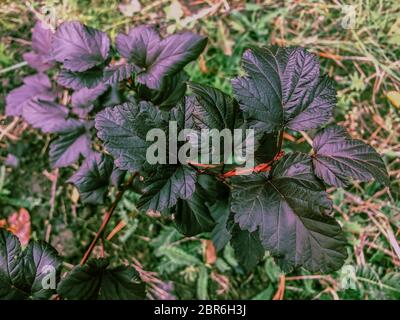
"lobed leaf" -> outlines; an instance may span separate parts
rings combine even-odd
[[[117,49],[121,55],[141,69],[137,76],[137,81],[145,85],[151,89],[161,89],[164,78],[168,76],[172,76],[180,72],[187,63],[197,58],[204,49],[207,42],[207,38],[187,32],[179,34],[174,34],[162,39],[157,31],[153,27],[145,26],[139,26],[131,29],[127,35],[123,34],[118,34],[116,40]]]
[[[34,50],[23,54],[23,58],[28,64],[30,66],[40,72],[46,71],[54,65],[54,61],[50,53],[52,39],[53,37],[53,33],[50,28],[46,27],[43,22],[37,21],[32,31],[32,49]]]
[[[318,59],[303,48],[299,47],[280,48],[275,46],[271,48],[253,48],[245,51],[242,60],[242,66],[247,75],[243,77],[238,77],[232,80],[233,89],[242,109],[254,119],[263,122],[266,132],[278,131],[286,127],[293,130],[307,130],[316,128],[327,122],[332,115],[332,111],[336,101],[336,95],[332,81],[325,76],[320,76]]]
[[[105,149],[115,158],[115,163],[121,170],[127,170],[132,172],[141,170],[146,163],[146,149],[152,144],[146,140],[146,136],[147,130],[153,127],[157,127],[157,125],[153,125],[153,119],[148,116],[148,109],[152,107],[145,103],[138,104],[135,102],[129,102],[118,106],[107,108],[96,115],[95,126],[98,131],[97,135],[103,141]],[[143,121],[139,121],[140,118],[144,118]]]
[[[72,183],[78,188],[82,202],[93,204],[102,204],[107,193],[110,183],[118,185],[123,177],[122,173],[118,168],[114,168],[113,159],[109,156],[96,152],[92,152],[85,160],[79,169],[68,181],[68,182]]]
[[[55,292],[54,288],[48,287],[44,287],[43,284],[47,284],[45,277],[51,273],[49,272],[54,272],[55,281],[57,281],[61,265],[61,259],[55,249],[48,244],[43,242],[30,242],[27,248],[22,252],[20,243],[18,238],[0,227],[0,299],[49,299]]]
[[[7,95],[6,99],[6,103],[5,112],[7,116],[21,116],[24,108],[31,100],[35,98],[48,101],[54,101],[56,97],[56,94],[52,92],[51,83],[49,78],[44,73],[40,73],[35,75],[26,77],[24,79],[24,84],[20,87],[13,90]]]
[[[50,101],[35,99],[28,101],[24,107],[23,112],[23,116],[26,121],[35,128],[41,129],[45,133],[57,132],[61,131],[67,127],[72,120],[67,120],[68,114],[68,108],[62,105]]]
[[[107,260],[103,259],[95,260],[91,258],[85,265],[75,267],[60,283],[56,291],[63,297],[70,300],[91,300],[95,299],[102,300],[136,300],[145,298],[145,284],[141,281],[138,273],[133,267],[123,266],[119,266],[111,269]]]
[[[189,199],[195,190],[196,172],[189,167],[181,165],[172,166],[163,166],[163,170],[159,170],[145,182],[144,192],[141,196],[137,206],[143,210],[150,210],[162,211],[165,209],[170,208],[176,204],[178,199]]]
[[[54,168],[64,167],[68,166],[72,164],[78,160],[80,155],[87,156],[91,150],[91,138],[87,130],[87,128],[82,122],[76,121],[70,121],[67,127],[64,128],[60,133],[59,137],[50,144],[50,151],[49,153],[51,166]]]
[[[264,248],[270,251],[273,256],[278,258],[281,267],[285,270],[290,270],[297,267],[303,266],[308,270],[314,272],[329,272],[339,269],[346,258],[345,239],[339,224],[332,218],[326,215],[330,211],[332,205],[320,181],[313,175],[312,160],[307,154],[293,153],[285,156],[273,167],[270,179],[264,175],[256,175],[237,177],[234,181],[235,187],[232,192],[231,210],[235,213],[235,220],[241,228],[253,232],[257,230]]]
[[[386,185],[390,183],[385,165],[379,154],[370,146],[359,140],[351,139],[345,129],[336,125],[332,125],[317,133],[313,142],[313,148],[315,153],[313,157],[314,173],[321,179],[329,185],[340,187],[346,186],[350,177],[362,181],[369,181],[374,178],[378,181]]]
[[[210,209],[207,204],[208,200],[207,193],[201,186],[197,185],[192,195],[186,200],[179,199],[176,206],[175,223],[178,230],[186,236],[193,236],[199,234],[203,232],[207,232],[212,230],[215,224],[210,212]]]
[[[63,63],[63,67],[73,72],[82,72],[92,68],[101,64],[108,58],[110,43],[110,41],[106,33],[84,25],[76,21],[62,23],[58,28],[54,36],[52,43],[52,55],[56,61]]]

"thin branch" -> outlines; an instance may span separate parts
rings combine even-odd
[[[136,171],[135,173],[131,175],[126,183],[122,189],[118,192],[114,201],[111,205],[109,209],[104,216],[101,224],[96,234],[89,247],[85,253],[80,263],[80,265],[82,265],[86,263],[98,241],[102,235],[116,208],[124,193],[132,184],[134,180],[134,179],[138,174]]]

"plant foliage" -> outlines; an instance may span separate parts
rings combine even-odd
[[[24,56],[29,65],[39,73],[26,77],[22,86],[10,92],[7,98],[6,115],[21,116],[35,128],[54,135],[50,148],[50,164],[58,169],[81,162],[80,169],[68,180],[79,189],[81,202],[102,205],[111,185],[121,189],[126,175],[141,177],[141,185],[138,206],[142,211],[153,210],[174,218],[176,229],[188,237],[209,232],[217,250],[221,250],[230,242],[240,263],[248,270],[254,268],[267,250],[285,272],[302,267],[312,272],[328,273],[339,269],[346,259],[345,240],[341,227],[332,216],[332,205],[326,186],[345,187],[350,179],[365,181],[375,179],[385,185],[389,183],[384,162],[373,148],[359,140],[354,140],[340,127],[330,123],[336,101],[336,94],[333,81],[321,72],[317,57],[302,47],[255,47],[245,50],[242,59],[243,75],[232,79],[233,96],[208,86],[189,82],[184,67],[198,58],[206,46],[207,38],[187,32],[164,36],[153,26],[140,26],[133,28],[126,34],[117,34],[114,49],[106,33],[75,21],[62,23],[53,34],[38,22],[33,30],[32,51]],[[190,163],[160,164],[151,165],[146,160],[146,151],[150,145],[145,136],[150,129],[159,128],[166,131],[170,120],[178,121],[179,129],[221,129],[252,128],[256,130],[256,166],[249,175],[232,175],[232,164],[221,163],[217,168],[203,168]],[[40,263],[47,262],[59,271],[60,259],[48,244],[33,242],[22,252],[18,240],[7,232],[0,230],[0,297],[5,298],[49,298],[55,291],[42,292],[38,287]],[[120,299],[145,298],[144,286],[135,270],[128,266],[111,267],[107,259],[84,261],[61,280],[57,292],[64,299]],[[286,130],[299,131],[311,130],[313,145],[309,153],[295,152],[282,156],[282,138]],[[54,65],[60,68],[53,82],[45,72]],[[169,158],[177,157],[170,153]]]

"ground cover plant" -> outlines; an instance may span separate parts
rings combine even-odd
[[[48,149],[48,162],[53,174],[46,172],[52,184],[49,220],[54,219],[58,177],[62,175],[76,218],[75,229],[98,226],[80,246],[71,248],[70,260],[58,253],[56,243],[49,244],[53,225],[46,221],[44,241],[22,241],[9,218],[0,230],[1,284],[0,297],[7,299],[126,299],[173,298],[180,281],[165,283],[142,267],[143,248],[128,249],[133,242],[127,240],[138,230],[147,228],[154,236],[147,240],[154,256],[162,259],[157,271],[166,275],[182,267],[187,267],[181,277],[190,283],[197,272],[197,298],[207,298],[210,266],[215,265],[220,274],[212,270],[210,275],[222,294],[226,293],[226,278],[222,273],[237,270],[243,276],[254,274],[262,261],[267,275],[266,287],[257,297],[272,296],[271,279],[280,280],[275,298],[282,298],[286,274],[302,272],[324,279],[340,269],[349,258],[345,233],[333,214],[337,202],[328,194],[337,188],[344,191],[355,183],[375,181],[375,192],[387,192],[390,182],[386,166],[379,153],[361,139],[353,139],[345,128],[334,122],[337,98],[334,80],[322,71],[318,57],[300,45],[261,44],[244,46],[237,72],[229,77],[230,89],[224,91],[190,76],[190,67],[198,58],[204,65],[208,36],[185,30],[167,33],[153,24],[138,24],[114,35],[114,42],[107,33],[76,20],[67,20],[53,26],[38,20],[32,30],[31,51],[23,54],[24,61],[37,72],[24,77],[22,85],[7,93],[4,112],[8,119],[19,119],[48,137],[44,150]],[[148,164],[146,152],[152,143],[146,140],[147,131],[158,128],[167,132],[170,121],[175,121],[180,129],[191,129],[198,133],[201,129],[255,129],[255,166],[241,169],[236,160],[211,166],[198,163]],[[381,278],[379,270],[361,270],[367,279],[377,277],[389,294],[397,294],[398,273],[388,272]],[[192,254],[200,248],[187,244],[193,239],[200,239],[204,253],[205,264]],[[3,202],[10,206],[31,208],[31,204],[15,201],[5,192]],[[6,162],[18,170],[18,152],[8,152]],[[56,233],[65,233],[59,240],[63,252],[68,228],[61,227]],[[110,231],[110,224],[117,214],[123,219]],[[115,240],[126,226],[131,231]],[[69,225],[64,203],[64,224]],[[295,142],[298,135],[304,136],[303,143]],[[386,232],[396,244],[396,234]],[[151,219],[159,219],[156,231]],[[78,221],[77,206],[82,210]],[[169,152],[168,159],[177,155]],[[20,211],[17,217],[27,216]]]

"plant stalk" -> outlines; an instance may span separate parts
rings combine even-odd
[[[118,192],[114,201],[111,205],[109,209],[104,216],[101,224],[95,236],[90,245],[86,251],[80,263],[81,266],[86,263],[98,241],[102,235],[115,210],[124,193],[132,184],[134,180],[134,179],[138,174],[138,172],[136,172],[130,176],[128,180],[120,191]]]

